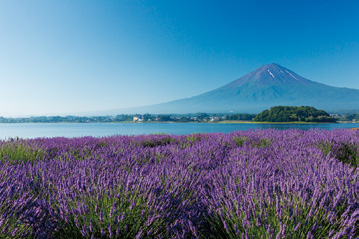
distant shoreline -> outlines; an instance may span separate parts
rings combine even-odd
[[[196,124],[200,123],[209,124],[334,124],[332,123],[348,124],[357,123],[355,122],[350,121],[340,122],[341,121],[335,122],[301,122],[303,121],[297,122],[267,122],[245,121],[236,121],[224,120],[226,121],[208,122],[186,122],[168,121],[158,122],[160,121],[142,122],[126,121],[104,122],[17,122],[5,123],[1,122],[0,124],[59,124],[57,123],[64,124],[97,124],[110,123],[108,124],[115,123],[120,123],[131,124],[129,123],[138,124],[151,124],[166,123],[170,124],[172,123],[176,123],[187,124],[185,123]]]
[[[215,123],[220,123],[227,124],[225,123],[242,124],[327,124],[338,123],[336,122],[307,122],[303,121],[293,122],[266,122],[248,121],[220,121],[222,122],[217,122]]]

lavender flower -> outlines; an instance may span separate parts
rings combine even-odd
[[[134,239],[138,233],[132,229],[141,227],[154,237],[183,238],[201,237],[206,224],[213,218],[220,218],[224,225],[212,226],[211,233],[226,228],[226,233],[239,235],[243,225],[245,232],[240,235],[246,239],[257,235],[255,231],[264,226],[269,237],[275,237],[274,230],[269,224],[274,220],[281,222],[281,237],[289,235],[289,227],[285,223],[288,215],[295,227],[291,233],[293,237],[297,236],[301,225],[299,221],[307,216],[307,225],[311,228],[310,237],[320,228],[327,231],[323,237],[339,236],[344,233],[353,238],[358,214],[354,207],[357,203],[356,186],[358,180],[354,167],[339,162],[346,154],[349,159],[355,159],[359,143],[359,135],[356,131],[338,130],[285,130],[239,131],[227,134],[209,134],[174,136],[163,135],[117,136],[99,138],[87,137],[70,139],[61,138],[21,140],[12,142],[0,141],[0,231],[7,237],[22,237],[22,232],[14,228],[26,228],[31,238],[47,238],[74,222],[79,233],[88,237],[96,235],[115,236],[111,229],[116,229],[116,235]],[[12,161],[8,150],[13,147],[32,153],[44,153],[37,161],[16,163]],[[312,222],[310,218],[319,216],[325,219]],[[245,139],[242,145],[235,143],[238,138]],[[260,142],[271,142],[267,146]],[[306,216],[307,208],[312,209]]]

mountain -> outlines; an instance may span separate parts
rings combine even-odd
[[[182,99],[160,104],[116,111],[119,113],[153,113],[157,114],[176,113],[195,113],[199,112],[214,113],[226,113],[230,112],[247,113],[257,113],[273,106],[283,105],[288,106],[310,106],[330,112],[349,111],[359,111],[359,90],[346,88],[333,87],[306,79],[302,77],[290,70],[277,64],[269,64],[263,66],[252,72],[224,86],[194,97]]]

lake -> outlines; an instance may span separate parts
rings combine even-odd
[[[359,123],[351,123],[345,124],[339,123],[335,124],[331,123],[327,124],[253,124],[249,123],[241,124],[195,123],[16,123],[14,124],[9,123],[5,124],[0,124],[0,139],[7,139],[10,137],[30,138],[45,137],[70,137],[93,136],[130,135],[135,135],[161,133],[179,135],[195,133],[211,133],[218,132],[227,133],[240,130],[267,129],[291,129],[295,128],[305,130],[316,128],[328,130],[340,128],[355,128],[359,127]]]

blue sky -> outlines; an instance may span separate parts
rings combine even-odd
[[[354,0],[332,1],[249,1],[186,1],[155,1],[113,0],[109,1],[73,0],[54,1],[42,0],[0,0],[0,116],[55,115],[64,115],[90,111],[116,109],[154,104],[197,95],[231,82],[265,64],[277,63],[311,80],[334,86],[359,89],[359,1]]]

